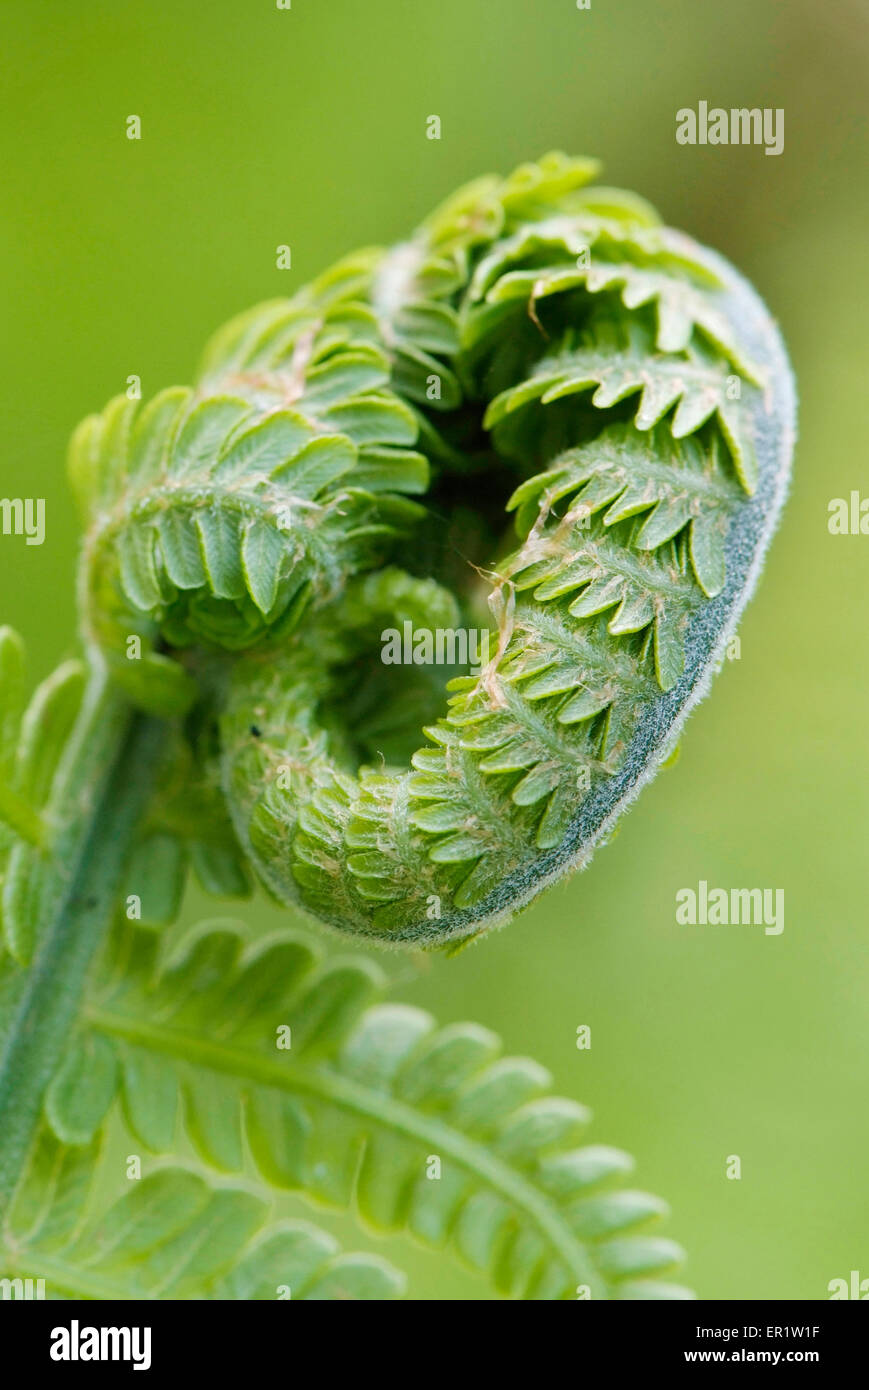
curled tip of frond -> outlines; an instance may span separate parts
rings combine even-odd
[[[243,853],[272,892],[338,928],[383,942],[435,945],[473,935],[506,915],[570,865],[583,864],[666,754],[712,674],[749,594],[784,497],[793,438],[794,394],[777,329],[754,293],[722,259],[666,226],[637,195],[593,184],[597,162],[553,153],[506,176],[477,180],[443,203],[405,243],[349,255],[291,300],[271,301],[237,317],[212,339],[196,388],[170,388],[143,407],[122,397],[82,424],[71,442],[70,475],[88,519],[82,582],[84,631],[135,703],[169,717],[198,705],[217,711],[218,729],[202,777],[219,786]],[[403,650],[400,669],[379,661],[381,634],[408,628],[452,633],[455,658],[446,672]],[[502,496],[514,515],[519,547],[505,554]],[[487,608],[479,573],[493,575]]]

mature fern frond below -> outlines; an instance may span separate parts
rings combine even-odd
[[[648,1232],[668,1210],[662,1201],[623,1185],[633,1162],[619,1150],[586,1141],[590,1113],[580,1104],[550,1095],[547,1071],[527,1058],[503,1057],[497,1036],[474,1023],[438,1027],[423,1010],[377,1000],[385,986],[380,971],[364,961],[320,960],[309,939],[293,933],[254,941],[239,923],[204,923],[167,950],[156,934],[123,921],[96,968],[79,1029],[45,1094],[44,1130],[12,1214],[10,1231],[18,1233],[22,1209],[33,1212],[32,1184],[52,1180],[50,1231],[38,1226],[24,1243],[34,1270],[92,1295],[116,1278],[131,1297],[223,1296],[229,1266],[233,1288],[257,1287],[270,1271],[274,1285],[297,1285],[280,1261],[295,1269],[297,1234],[269,1231],[254,1255],[242,1253],[264,1219],[263,1201],[238,1187],[211,1188],[190,1173],[158,1167],[81,1235],[76,1197],[83,1196],[102,1127],[117,1100],[134,1144],[157,1156],[175,1152],[181,1122],[202,1163],[222,1174],[243,1176],[249,1152],[262,1185],[296,1191],[327,1205],[356,1209],[366,1225],[382,1233],[404,1230],[430,1245],[450,1248],[507,1296],[539,1299],[688,1297],[664,1279],[683,1258],[674,1242]],[[342,1257],[330,1278],[353,1276],[355,1287],[384,1296],[396,1286],[381,1262]],[[198,1232],[211,1233],[204,1250]]]

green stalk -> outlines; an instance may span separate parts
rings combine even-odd
[[[89,966],[111,922],[131,841],[151,790],[165,732],[160,722],[131,714],[125,702],[109,687],[104,672],[96,672],[91,681],[80,717],[65,752],[60,797],[62,816],[53,847],[57,892],[50,920],[40,925],[36,954],[28,969],[12,967],[7,971],[0,1003],[3,1026],[0,1044],[0,1218],[8,1208],[26,1160],[39,1119],[44,1091],[59,1063],[78,1016]]]

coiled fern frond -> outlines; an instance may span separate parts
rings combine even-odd
[[[777,332],[753,291],[718,257],[665,226],[637,196],[591,184],[595,163],[552,155],[503,179],[484,179],[459,192],[402,245],[353,254],[290,300],[266,303],[228,324],[210,343],[195,387],[167,389],[143,408],[123,397],[81,425],[72,442],[70,473],[87,522],[79,585],[85,639],[103,653],[113,679],[141,709],[177,720],[176,797],[161,797],[175,839],[181,822],[195,823],[200,862],[221,860],[230,823],[243,855],[228,872],[242,882],[248,863],[273,895],[340,929],[385,943],[438,944],[462,939],[501,919],[569,865],[581,865],[664,758],[716,666],[753,584],[784,495],[794,431],[791,377]],[[383,664],[384,633],[486,629],[489,647],[479,668]]]

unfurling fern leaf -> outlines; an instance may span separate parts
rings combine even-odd
[[[720,259],[659,224],[652,210],[631,195],[587,186],[593,165],[552,155],[502,181],[486,179],[459,194],[400,247],[351,256],[290,301],[271,302],[235,320],[212,341],[195,391],[167,390],[141,412],[124,400],[83,424],[74,440],[70,468],[89,520],[84,555],[85,633],[104,649],[113,675],[140,706],[166,714],[196,706],[210,712],[214,728],[199,774],[221,788],[243,852],[272,893],[335,926],[379,941],[436,944],[476,934],[571,864],[582,863],[669,749],[719,657],[749,591],[783,497],[793,433],[793,389],[780,341],[756,297]],[[454,590],[455,626],[490,629],[489,659],[475,676],[454,682],[448,713],[438,715],[437,682],[417,676],[388,685],[378,659],[379,632],[407,621],[406,597],[430,629],[442,611],[434,579]],[[498,559],[498,490],[519,515],[520,550]],[[418,715],[418,739],[395,738],[403,704]],[[487,613],[479,607],[478,566],[494,578]],[[360,705],[382,711],[367,731]],[[407,498],[430,489],[429,511]],[[385,577],[374,599],[365,574]],[[457,574],[454,546],[472,562]],[[477,533],[457,530],[470,512]]]
[[[749,593],[784,495],[793,435],[793,391],[777,332],[749,287],[719,258],[666,227],[634,196],[587,186],[593,165],[552,155],[504,180],[485,180],[460,193],[398,248],[353,255],[290,300],[268,303],[238,318],[213,339],[196,389],[166,391],[142,411],[122,400],[82,426],[73,444],[71,470],[89,519],[82,569],[86,634],[102,646],[114,677],[143,709],[194,713],[195,738],[180,755],[230,816],[244,857],[273,894],[336,927],[380,942],[437,945],[479,934],[572,864],[584,865],[630,799],[668,755],[686,715],[706,686]],[[486,628],[488,648],[480,669],[453,668],[446,713],[437,674],[383,668],[382,637],[411,623],[411,631]],[[504,506],[517,509],[520,548],[506,554]],[[493,580],[487,606],[481,599],[481,566]],[[428,508],[408,498],[428,490]]]

